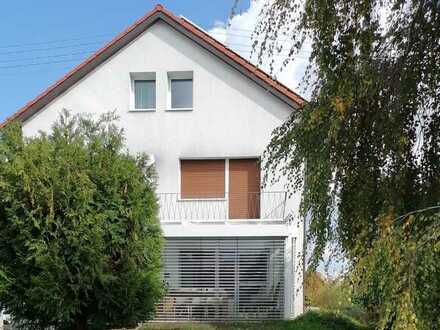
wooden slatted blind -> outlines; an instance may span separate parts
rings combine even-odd
[[[258,159],[231,159],[229,162],[229,219],[258,219],[260,216],[260,169]]]
[[[181,192],[182,198],[225,198],[225,159],[220,159],[218,160],[180,160],[181,172]]]

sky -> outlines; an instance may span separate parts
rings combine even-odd
[[[159,1],[147,0],[84,0],[66,1],[44,0],[35,1],[17,0],[13,1],[3,1],[0,5],[0,122],[12,114],[39,94],[120,32],[153,8]],[[175,14],[184,16],[248,59],[251,54],[251,35],[261,9],[264,0],[240,0],[236,15],[229,23],[228,19],[235,0],[161,0],[160,3]],[[292,88],[296,88],[307,61],[303,59],[283,71],[277,78]]]

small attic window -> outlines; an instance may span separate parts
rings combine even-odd
[[[154,111],[156,107],[156,75],[153,71],[148,73],[131,73],[131,88],[132,92],[131,101],[131,109],[134,111]]]
[[[186,71],[184,72],[168,72],[168,86],[169,84],[168,93],[168,108],[171,110],[193,110],[193,71]]]

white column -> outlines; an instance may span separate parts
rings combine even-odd
[[[304,312],[304,302],[303,273],[304,272],[303,265],[303,233],[301,225],[294,221],[289,227],[290,235],[286,238],[285,245],[285,302],[284,319],[292,319],[300,315]]]
[[[304,226],[304,221],[301,219],[295,219],[293,226],[296,227],[294,231],[298,234],[295,237],[295,270],[294,275],[295,287],[294,298],[295,296],[294,305],[294,316],[296,317],[304,313],[304,270],[305,272],[304,257],[305,253],[304,248],[305,237]]]
[[[295,274],[294,270],[295,266],[295,239],[292,234],[285,238],[285,261],[284,284],[285,288],[284,293],[284,319],[293,319],[295,316],[295,279]]]

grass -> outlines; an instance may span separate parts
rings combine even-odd
[[[165,324],[161,323],[155,323],[144,325],[140,330],[224,330],[228,329],[247,330],[273,330],[271,329],[290,330],[367,330],[369,328],[346,316],[329,312],[308,312],[295,320],[283,321],[271,321],[251,323],[244,322],[217,324],[191,323],[169,323]]]

